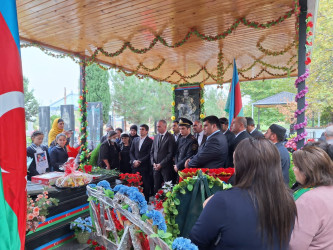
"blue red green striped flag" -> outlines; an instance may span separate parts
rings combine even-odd
[[[229,127],[230,127],[232,120],[236,117],[240,116],[240,117],[244,116],[243,113],[242,101],[239,81],[237,68],[235,58],[234,60],[233,75],[232,82],[230,88],[228,98],[225,107],[225,111],[229,113]]]
[[[20,53],[20,46],[17,17],[16,0],[1,0],[0,3],[0,250],[12,250],[24,249],[26,225],[26,213],[27,207],[26,186],[27,163],[26,152],[25,120],[23,82]]]

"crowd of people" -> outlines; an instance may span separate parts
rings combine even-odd
[[[289,186],[290,155],[284,144],[287,130],[278,124],[272,124],[264,135],[256,129],[253,119],[249,117],[237,117],[232,120],[230,128],[228,119],[208,115],[203,121],[197,120],[193,122],[183,117],[172,122],[172,133],[167,130],[167,122],[161,119],[157,124],[157,134],[153,139],[148,136],[149,126],[143,123],[139,127],[132,125],[129,133],[123,133],[121,128],[114,129],[108,125],[106,129],[106,135],[102,137],[98,160],[98,166],[108,169],[118,169],[124,173],[139,173],[142,177],[144,195],[147,200],[161,188],[164,182],[178,183],[178,172],[186,168],[220,168],[235,167],[235,173],[228,181],[234,185],[231,189],[219,192],[206,200],[203,211],[191,231],[190,238],[201,249],[333,249],[333,126],[327,127],[323,138],[319,141],[306,144],[302,149],[295,151],[292,155],[296,180],[292,191]],[[28,156],[43,152],[47,155],[51,171],[59,170],[59,166],[66,161],[66,145],[69,141],[70,133],[63,131],[63,122],[60,118],[54,122],[50,145],[51,150],[42,144],[44,134],[36,130],[32,135],[32,144],[27,148]],[[35,159],[29,166],[30,176],[40,174]]]

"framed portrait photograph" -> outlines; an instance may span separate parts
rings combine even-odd
[[[175,115],[177,119],[181,117],[187,118],[188,119],[192,121],[199,120],[200,112],[200,89],[199,85],[194,85],[196,86],[192,86],[180,87],[175,89]]]

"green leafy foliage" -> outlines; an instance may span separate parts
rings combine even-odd
[[[306,83],[309,87],[309,92],[307,96],[311,109],[322,112],[321,121],[322,123],[326,124],[333,121],[333,62],[333,50],[332,46],[333,42],[333,36],[332,32],[333,26],[333,1],[329,0],[321,0],[319,3],[319,8],[317,16],[317,20],[315,26],[314,43],[312,54],[312,62],[310,68],[310,76]]]
[[[168,83],[159,83],[149,78],[146,78],[141,80],[134,76],[128,77],[121,73],[117,73],[113,71],[111,74],[112,89],[111,93],[112,99],[112,105],[113,109],[117,115],[124,116],[125,120],[135,124],[146,123],[152,124],[155,120],[164,119],[167,121],[171,121],[171,110],[172,96],[171,85]]]
[[[289,153],[290,157],[290,161],[289,176],[289,187],[291,188],[296,181],[296,179],[293,169],[294,165],[292,157],[292,155],[293,154]]]
[[[89,161],[89,165],[96,166],[98,165],[98,158],[101,145],[102,144],[98,144],[96,148],[92,151]]]
[[[102,102],[103,106],[103,123],[107,123],[109,118],[109,114],[111,102],[110,98],[111,98],[110,92],[109,81],[110,75],[109,77],[109,72],[100,68],[96,64],[92,64],[86,68],[86,84],[88,92],[87,95],[87,102]]]
[[[214,115],[220,118],[221,117],[226,117],[227,114],[224,110],[226,102],[227,96],[224,96],[222,91],[221,89],[217,89],[216,86],[206,86],[204,92],[204,98],[205,102],[204,104],[205,112],[206,116],[213,115]]]
[[[34,122],[36,119],[37,114],[38,116],[38,111],[39,105],[34,95],[34,91],[33,89],[29,90],[29,82],[28,78],[24,77],[23,76],[24,92],[25,111],[26,122],[27,121]]]
[[[241,82],[241,88],[242,96],[246,96],[250,97],[251,101],[248,105],[244,106],[244,116],[248,116],[251,117],[252,113],[252,103],[279,93],[285,91],[293,93],[298,92],[294,85],[295,78],[283,78],[281,79],[275,79],[262,81],[262,80],[255,81],[249,82]],[[283,114],[279,113],[278,108],[260,108],[260,124],[265,126],[269,126],[273,123],[282,122],[285,120]],[[258,108],[254,108],[254,119],[257,123],[258,112]]]

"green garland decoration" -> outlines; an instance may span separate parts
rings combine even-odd
[[[258,41],[256,45],[257,49],[266,55],[273,56],[277,56],[282,55],[289,51],[291,48],[296,46],[296,40],[295,40],[286,47],[283,50],[279,51],[273,51],[266,49],[265,49],[261,46],[261,42],[263,41]]]
[[[80,130],[81,138],[80,136],[81,144],[81,148],[80,146],[81,151],[80,158],[80,163],[79,167],[83,170],[84,170],[84,165],[88,165],[88,154],[89,154],[87,138],[88,134],[87,125],[88,127],[87,116],[87,103],[86,99],[88,91],[86,87],[82,89],[82,96],[79,97],[79,102],[78,100],[79,106],[79,110],[81,113],[81,115],[79,119],[81,125]],[[84,82],[85,75],[83,76],[83,80]]]
[[[274,26],[290,18],[293,14],[297,14],[299,11],[299,5],[297,0],[294,0],[295,4],[294,8],[288,11],[282,16],[275,20],[266,22],[267,23],[261,23],[249,20],[244,17],[236,19],[234,23],[225,31],[215,36],[206,35],[199,32],[196,28],[192,28],[185,36],[183,39],[173,45],[168,43],[162,36],[158,35],[151,41],[148,47],[142,49],[138,49],[133,46],[131,42],[124,42],[121,48],[115,52],[108,52],[101,48],[97,48],[94,52],[91,58],[87,59],[89,62],[93,62],[95,58],[99,52],[108,57],[115,57],[121,54],[128,48],[133,52],[139,54],[144,54],[153,49],[155,45],[159,42],[163,45],[170,48],[177,48],[183,45],[194,35],[202,40],[209,41],[215,41],[220,40],[225,38],[233,32],[241,23],[246,26],[250,28],[259,29],[266,29]],[[30,44],[25,44],[20,47],[30,47]]]
[[[200,115],[199,117],[202,121],[205,117],[205,107],[204,102],[205,104],[204,95],[204,83],[200,83],[199,87],[200,85]]]
[[[77,55],[81,60],[77,60],[74,55],[68,53],[60,54],[53,53],[36,43],[30,43],[22,44],[20,48],[32,47],[36,47],[40,49],[45,53],[56,58],[63,58],[67,57],[73,60],[74,62],[88,66],[95,62],[100,68],[107,70],[107,68],[96,62],[96,58],[99,52],[105,56],[110,57],[115,57],[124,52],[127,47],[133,52],[139,54],[143,54],[151,50],[156,45],[158,41],[166,47],[175,48],[182,46],[194,35],[203,40],[208,41],[217,41],[225,38],[233,32],[239,25],[241,23],[248,27],[258,29],[264,29],[269,28],[278,24],[289,18],[294,14],[298,18],[300,11],[298,0],[294,0],[294,8],[278,18],[278,19],[264,23],[250,21],[245,18],[239,18],[225,31],[215,36],[211,36],[200,33],[196,28],[192,28],[185,36],[182,40],[172,45],[159,35],[155,36],[148,47],[143,49],[137,49],[129,42],[125,42],[120,49],[115,52],[108,52],[101,48],[97,48],[94,52],[91,57],[81,58],[83,56]],[[221,72],[217,71],[217,76],[209,73],[205,67],[200,69],[197,73],[189,76],[184,76],[175,70],[170,75],[163,79],[158,79],[148,74],[138,74],[138,72],[133,72],[129,75],[136,75],[140,80],[146,77],[150,77],[153,79],[161,82],[166,81],[175,73],[181,77],[178,81],[170,83],[179,84],[183,79],[185,85],[190,83],[185,79],[190,79],[198,75],[203,70],[205,70],[207,77],[198,83],[201,84],[211,78],[215,81],[220,80]],[[285,67],[274,66],[263,62],[259,60],[258,62],[267,67],[288,71],[289,69]],[[164,61],[160,63],[156,68],[150,69],[146,67],[141,63],[136,67],[140,67],[149,72],[155,71],[161,67]],[[125,74],[130,74],[116,65],[113,65],[108,68],[118,68]],[[296,21],[295,28],[298,34],[298,21]],[[251,66],[247,69],[243,70],[242,72],[249,70],[255,65]],[[223,75],[231,64],[229,64],[227,68],[223,70]]]
[[[180,194],[185,194],[189,191],[193,190],[194,185],[198,178],[197,175],[193,177],[189,177],[185,179],[178,184],[174,186],[172,192],[166,193],[167,199],[163,204],[164,211],[167,228],[167,232],[171,233],[173,238],[176,238],[180,232],[178,226],[176,223],[176,217],[178,214],[177,208],[180,204],[180,200],[176,196]],[[222,190],[227,189],[232,185],[223,183],[220,179],[209,176],[205,174],[201,174],[207,178],[208,186],[210,189],[216,186]]]
[[[223,58],[223,54],[221,49],[219,53],[218,54],[217,74],[217,80],[218,88],[222,88],[223,86],[223,79],[224,71]]]

